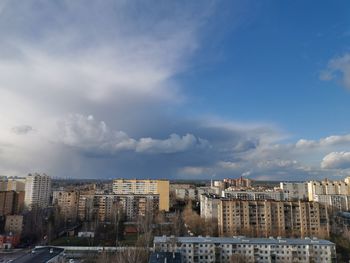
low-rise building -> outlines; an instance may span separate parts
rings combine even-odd
[[[336,252],[335,244],[327,240],[313,239],[308,238],[302,239],[278,238],[247,238],[242,236],[238,237],[230,237],[226,238],[214,237],[176,237],[156,236],[154,239],[154,250],[157,252],[173,252],[181,253],[182,257],[183,263],[208,263],[219,262],[223,263],[238,262],[246,262],[250,263],[257,262],[261,263],[284,262],[297,262],[301,263],[322,262],[335,262]]]
[[[4,249],[8,249],[15,248],[20,242],[20,235],[9,234],[7,235],[0,235],[0,248]]]

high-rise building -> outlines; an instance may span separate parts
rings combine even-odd
[[[26,177],[25,190],[25,206],[28,210],[32,210],[34,208],[45,208],[49,205],[51,190],[51,178],[45,174],[39,175],[41,174],[34,173],[36,174],[30,174]]]
[[[169,180],[156,180],[122,179],[114,179],[113,182],[113,194],[133,194],[137,195],[148,194],[155,194],[159,195],[159,210],[169,211]]]
[[[336,248],[335,244],[329,241],[315,238],[306,238],[302,239],[290,238],[258,238],[236,237],[221,238],[219,237],[178,237],[156,236],[154,239],[154,252],[158,252],[181,253],[183,263],[208,263],[219,262],[223,263],[238,262],[243,262],[252,263],[257,262],[261,263],[282,262],[290,263],[297,262],[301,263],[322,262],[336,262]]]

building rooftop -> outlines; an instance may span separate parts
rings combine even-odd
[[[151,254],[150,257],[149,263],[182,263],[181,255],[180,253],[162,252],[155,252]]]
[[[154,239],[154,243],[164,243],[171,242],[175,238],[178,242],[183,243],[215,243],[238,244],[246,243],[253,244],[279,244],[302,245],[315,245],[313,244],[322,245],[333,245],[335,244],[327,240],[312,238],[296,239],[298,238],[272,238],[274,237],[266,238],[250,238],[242,236],[232,237],[200,237],[202,236],[196,237],[179,237],[156,236]]]
[[[43,247],[41,248],[37,248],[33,250],[31,252],[11,261],[13,263],[45,263],[57,256],[64,253],[64,249],[60,248],[52,247]]]

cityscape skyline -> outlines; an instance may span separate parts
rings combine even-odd
[[[350,3],[342,0],[336,3],[295,1],[291,2],[219,1],[161,3],[154,1],[97,1],[87,5],[79,1],[14,1],[0,1],[0,50],[0,175],[23,176],[29,173],[38,172],[61,178],[128,178],[207,179],[245,176],[252,179],[277,181],[320,179],[338,180],[350,175],[350,125],[348,118],[350,111],[350,20],[349,15]]]

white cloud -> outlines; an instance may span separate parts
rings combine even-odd
[[[346,169],[350,168],[350,152],[331,152],[324,157],[321,163],[321,167],[327,169]]]
[[[301,149],[309,148],[326,147],[330,147],[339,145],[350,144],[350,134],[347,134],[343,135],[334,135],[319,139],[318,141],[301,139],[296,143],[296,148]]]
[[[199,147],[204,147],[209,144],[204,140],[197,138],[191,134],[187,134],[182,137],[176,134],[171,134],[169,138],[164,140],[149,138],[141,138],[137,140],[129,137],[125,132],[112,130],[102,121],[97,121],[92,115],[86,116],[79,114],[71,114],[65,119],[59,122],[59,141],[66,145],[96,156],[100,154],[108,155],[112,155],[120,151],[130,150],[140,153],[175,153],[187,151]]]
[[[320,77],[321,80],[330,81],[330,80],[334,80],[338,81],[344,86],[349,89],[350,89],[350,54],[348,53],[347,53],[342,56],[335,58],[329,61],[327,69],[321,72]]]

